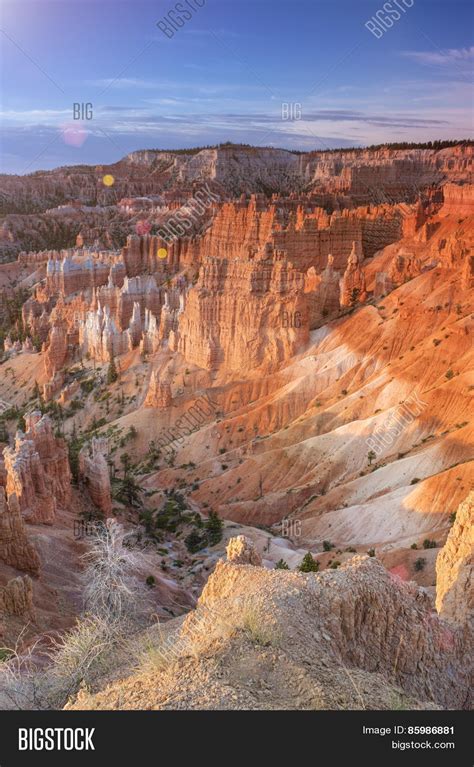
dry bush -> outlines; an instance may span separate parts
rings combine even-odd
[[[85,563],[84,582],[84,601],[85,613],[112,622],[133,622],[145,614],[150,607],[149,598],[141,581],[136,574],[143,571],[145,563],[143,554],[138,554],[126,546],[127,536],[122,526],[116,520],[108,520],[106,525],[98,528],[91,540],[90,548],[83,558]]]
[[[47,668],[49,707],[63,707],[67,700],[83,686],[89,687],[103,677],[113,668],[116,655],[124,638],[121,623],[112,623],[100,618],[87,616],[77,621],[73,629],[54,640],[48,654],[51,663]]]
[[[0,664],[0,708],[35,709],[62,708],[70,697],[76,694],[82,686],[95,685],[115,667],[130,637],[138,628],[150,605],[144,584],[136,575],[144,566],[143,559],[124,545],[126,537],[123,528],[114,520],[110,520],[105,527],[97,530],[92,540],[90,549],[85,556],[85,615],[78,619],[74,627],[61,635],[49,638],[50,646],[48,650],[38,651],[38,643],[25,650],[20,650],[21,635],[15,648],[5,648],[10,657]]]

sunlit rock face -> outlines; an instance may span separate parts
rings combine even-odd
[[[65,508],[71,495],[70,483],[71,475],[66,444],[63,438],[54,437],[52,423],[48,416],[43,416],[37,411],[25,417],[26,425],[26,433],[17,432],[14,447],[4,449],[4,457],[6,472],[6,489],[7,497],[16,496],[23,516],[31,523],[53,524],[58,507]]]
[[[112,510],[111,489],[109,467],[107,463],[108,447],[107,439],[93,437],[91,442],[86,444],[79,453],[79,472],[80,476],[86,483],[87,491],[96,507],[103,513],[105,517],[110,516]]]
[[[456,512],[456,517],[445,544],[438,556],[436,564],[436,606],[440,616],[451,623],[462,626],[468,624],[473,628],[474,614],[474,493],[471,492],[464,502],[460,504]]]
[[[308,308],[306,295],[303,290],[304,278],[291,264],[275,255],[272,259],[265,258],[247,261],[220,259],[209,259],[201,268],[198,282],[187,297],[185,310],[180,318],[175,348],[189,361],[208,369],[220,366],[234,370],[257,367],[263,364],[275,365],[289,357],[305,344],[308,338]]]
[[[341,306],[353,306],[360,301],[363,302],[366,297],[366,288],[364,271],[360,264],[361,256],[361,249],[357,247],[357,243],[354,242],[350,256],[349,256],[346,269],[340,283],[340,302]]]

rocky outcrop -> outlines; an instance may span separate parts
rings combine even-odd
[[[0,614],[20,616],[34,621],[35,614],[33,604],[33,585],[30,576],[23,576],[9,580],[5,586],[0,586]]]
[[[35,548],[28,540],[17,497],[13,492],[7,500],[4,489],[0,487],[0,561],[16,569],[37,575],[40,565],[39,558]]]
[[[170,340],[170,346],[183,354],[186,360],[206,369],[214,369],[220,365],[236,370],[255,368],[265,362],[269,367],[280,363],[302,348],[307,341],[309,332],[307,308],[307,294],[303,292],[304,278],[281,254],[271,252],[267,258],[246,261],[209,258],[201,268],[198,283],[187,294],[185,310],[180,316],[178,334]]]
[[[49,343],[45,352],[44,359],[45,373],[50,380],[62,369],[66,362],[68,351],[67,331],[64,322],[59,321],[52,327],[49,338]]]
[[[234,562],[218,562],[199,599],[198,606],[217,614],[223,622],[235,623],[235,615],[250,610],[279,637],[279,644],[288,647],[293,659],[301,662],[313,652],[320,657],[332,657],[334,662],[380,673],[420,700],[432,699],[444,707],[462,708],[467,704],[469,687],[469,672],[466,664],[469,652],[461,636],[448,630],[442,622],[432,616],[430,600],[415,584],[403,582],[389,574],[375,558],[357,556],[335,571],[307,575],[248,566],[235,566]]]
[[[474,255],[467,255],[465,261],[462,273],[462,286],[464,290],[470,290],[474,289]]]
[[[48,296],[58,293],[65,296],[84,290],[92,289],[107,284],[111,279],[115,285],[121,286],[125,277],[125,266],[118,253],[113,251],[104,251],[96,252],[84,250],[66,250],[54,255],[47,261],[46,274],[46,289]]]
[[[473,183],[464,185],[448,183],[443,186],[443,192],[444,204],[442,210],[442,214],[446,214],[451,213],[455,215],[472,215],[474,208],[474,187]]]
[[[421,272],[421,261],[413,254],[408,252],[402,248],[394,258],[390,267],[389,274],[389,278],[392,288],[400,285],[419,275]]]
[[[166,671],[157,669],[123,678],[92,694],[84,690],[66,707],[73,709],[272,709],[293,710],[352,709],[393,709],[398,702],[408,709],[453,708],[468,707],[469,675],[469,648],[433,614],[428,597],[414,585],[392,577],[375,558],[356,557],[335,571],[305,574],[219,560],[196,605],[181,624],[169,627],[169,631],[152,650],[166,662]]]
[[[108,446],[106,438],[94,438],[83,447],[79,453],[79,473],[86,485],[91,499],[95,505],[106,517],[111,515],[112,510],[111,489],[109,468],[107,462],[106,457],[108,453]]]
[[[361,249],[357,245],[354,241],[351,253],[348,259],[347,267],[340,282],[340,306],[354,306],[356,303],[365,301],[366,296],[366,287],[364,270],[361,266],[360,262],[362,257]]]
[[[458,507],[455,520],[444,546],[439,553],[436,563],[436,607],[441,617],[450,623],[462,626],[473,621],[474,615],[474,492],[471,492],[464,502]]]
[[[226,550],[227,561],[236,564],[247,564],[257,566],[262,566],[262,559],[260,555],[256,550],[252,541],[243,535],[239,535],[230,539],[227,545]]]
[[[309,323],[311,329],[337,316],[340,310],[340,273],[334,269],[334,257],[329,253],[326,268],[318,276],[313,266],[308,270],[305,280],[305,293],[308,293],[308,301]]]
[[[426,219],[422,203],[419,199],[417,202],[409,212],[404,215],[403,224],[403,237],[410,237],[414,236],[420,227],[425,223]]]
[[[158,371],[154,370],[151,375],[149,386],[145,401],[145,407],[153,407],[161,409],[169,408],[172,404],[172,395],[170,381],[161,381],[159,375]]]
[[[35,523],[52,524],[58,507],[65,508],[69,502],[71,490],[70,484],[71,476],[67,447],[64,439],[54,436],[52,423],[48,416],[41,416],[41,412],[34,412],[25,417],[27,429],[25,435],[18,430],[14,447],[4,449],[5,468],[7,473],[6,487],[7,497],[16,496],[22,513],[28,522]]]

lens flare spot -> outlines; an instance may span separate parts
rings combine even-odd
[[[165,248],[159,248],[157,254],[160,259],[163,259],[167,257],[167,249]]]
[[[103,184],[108,187],[112,186],[113,185],[115,180],[112,174],[107,174],[103,176]]]
[[[67,145],[75,147],[81,147],[88,137],[87,131],[83,128],[81,124],[77,125],[68,124],[62,126],[61,133],[63,142]]]
[[[137,235],[145,235],[151,232],[151,224],[149,221],[145,220],[140,220],[136,223],[135,228]]]

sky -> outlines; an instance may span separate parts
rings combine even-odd
[[[474,5],[468,0],[349,0],[265,0],[131,0],[0,0],[1,172],[23,174],[65,165],[111,163],[138,149],[178,149],[228,141],[303,150],[365,145],[395,141],[419,141],[474,137],[473,120]]]

